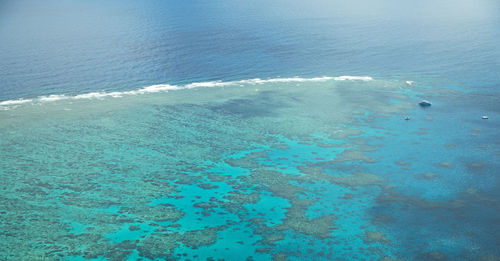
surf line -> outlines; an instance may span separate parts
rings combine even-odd
[[[329,76],[321,76],[323,77],[304,78],[300,77],[282,78],[276,78],[264,79],[256,78],[244,80],[230,81],[218,81],[196,82],[183,85],[157,84],[134,90],[127,91],[105,92],[93,92],[71,96],[63,94],[46,95],[31,99],[17,99],[1,101],[0,104],[0,109],[8,110],[11,107],[16,107],[23,104],[32,103],[54,102],[55,101],[66,100],[99,99],[110,97],[117,98],[125,96],[136,95],[151,93],[166,92],[176,90],[206,87],[219,87],[241,85],[256,85],[270,83],[317,82],[326,81],[371,81],[374,79],[369,76],[337,76],[333,77]]]

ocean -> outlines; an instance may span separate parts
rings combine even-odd
[[[356,0],[270,1],[187,1],[5,0],[0,3],[0,254],[2,260],[482,260],[500,260],[500,70],[500,3],[492,0],[429,1]],[[421,100],[429,100],[432,106],[419,106]]]

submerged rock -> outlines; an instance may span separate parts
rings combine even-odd
[[[365,231],[365,234],[363,239],[365,243],[375,243],[390,244],[390,240],[386,238],[386,237],[385,233],[374,231]]]
[[[419,105],[422,107],[428,107],[432,105],[431,102],[430,102],[426,100],[421,100],[423,101],[419,102]]]
[[[437,177],[438,176],[434,173],[424,173],[426,174],[422,174],[421,177],[428,180],[431,180]]]
[[[478,261],[500,261],[500,257],[493,255],[488,255],[480,257]]]

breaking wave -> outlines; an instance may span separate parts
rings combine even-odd
[[[326,81],[370,81],[374,79],[369,76],[338,76],[334,77],[326,76],[321,77],[305,78],[298,77],[262,79],[258,78],[234,81],[217,81],[197,82],[183,85],[158,84],[145,87],[136,90],[109,92],[93,92],[71,96],[62,94],[56,95],[39,96],[39,97],[31,99],[23,99],[0,101],[0,109],[7,110],[10,108],[18,106],[22,104],[33,103],[52,102],[62,100],[100,99],[109,97],[116,98],[133,95],[137,95],[151,93],[166,92],[175,90],[205,87],[218,87],[244,85],[255,85],[269,83],[317,82]]]

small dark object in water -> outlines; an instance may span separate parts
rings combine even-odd
[[[488,119],[488,116],[482,116],[482,119]]]
[[[407,116],[406,115],[405,120],[409,120],[411,119]]]
[[[432,105],[431,102],[430,102],[426,100],[423,100],[418,104],[423,107],[428,107]]]

